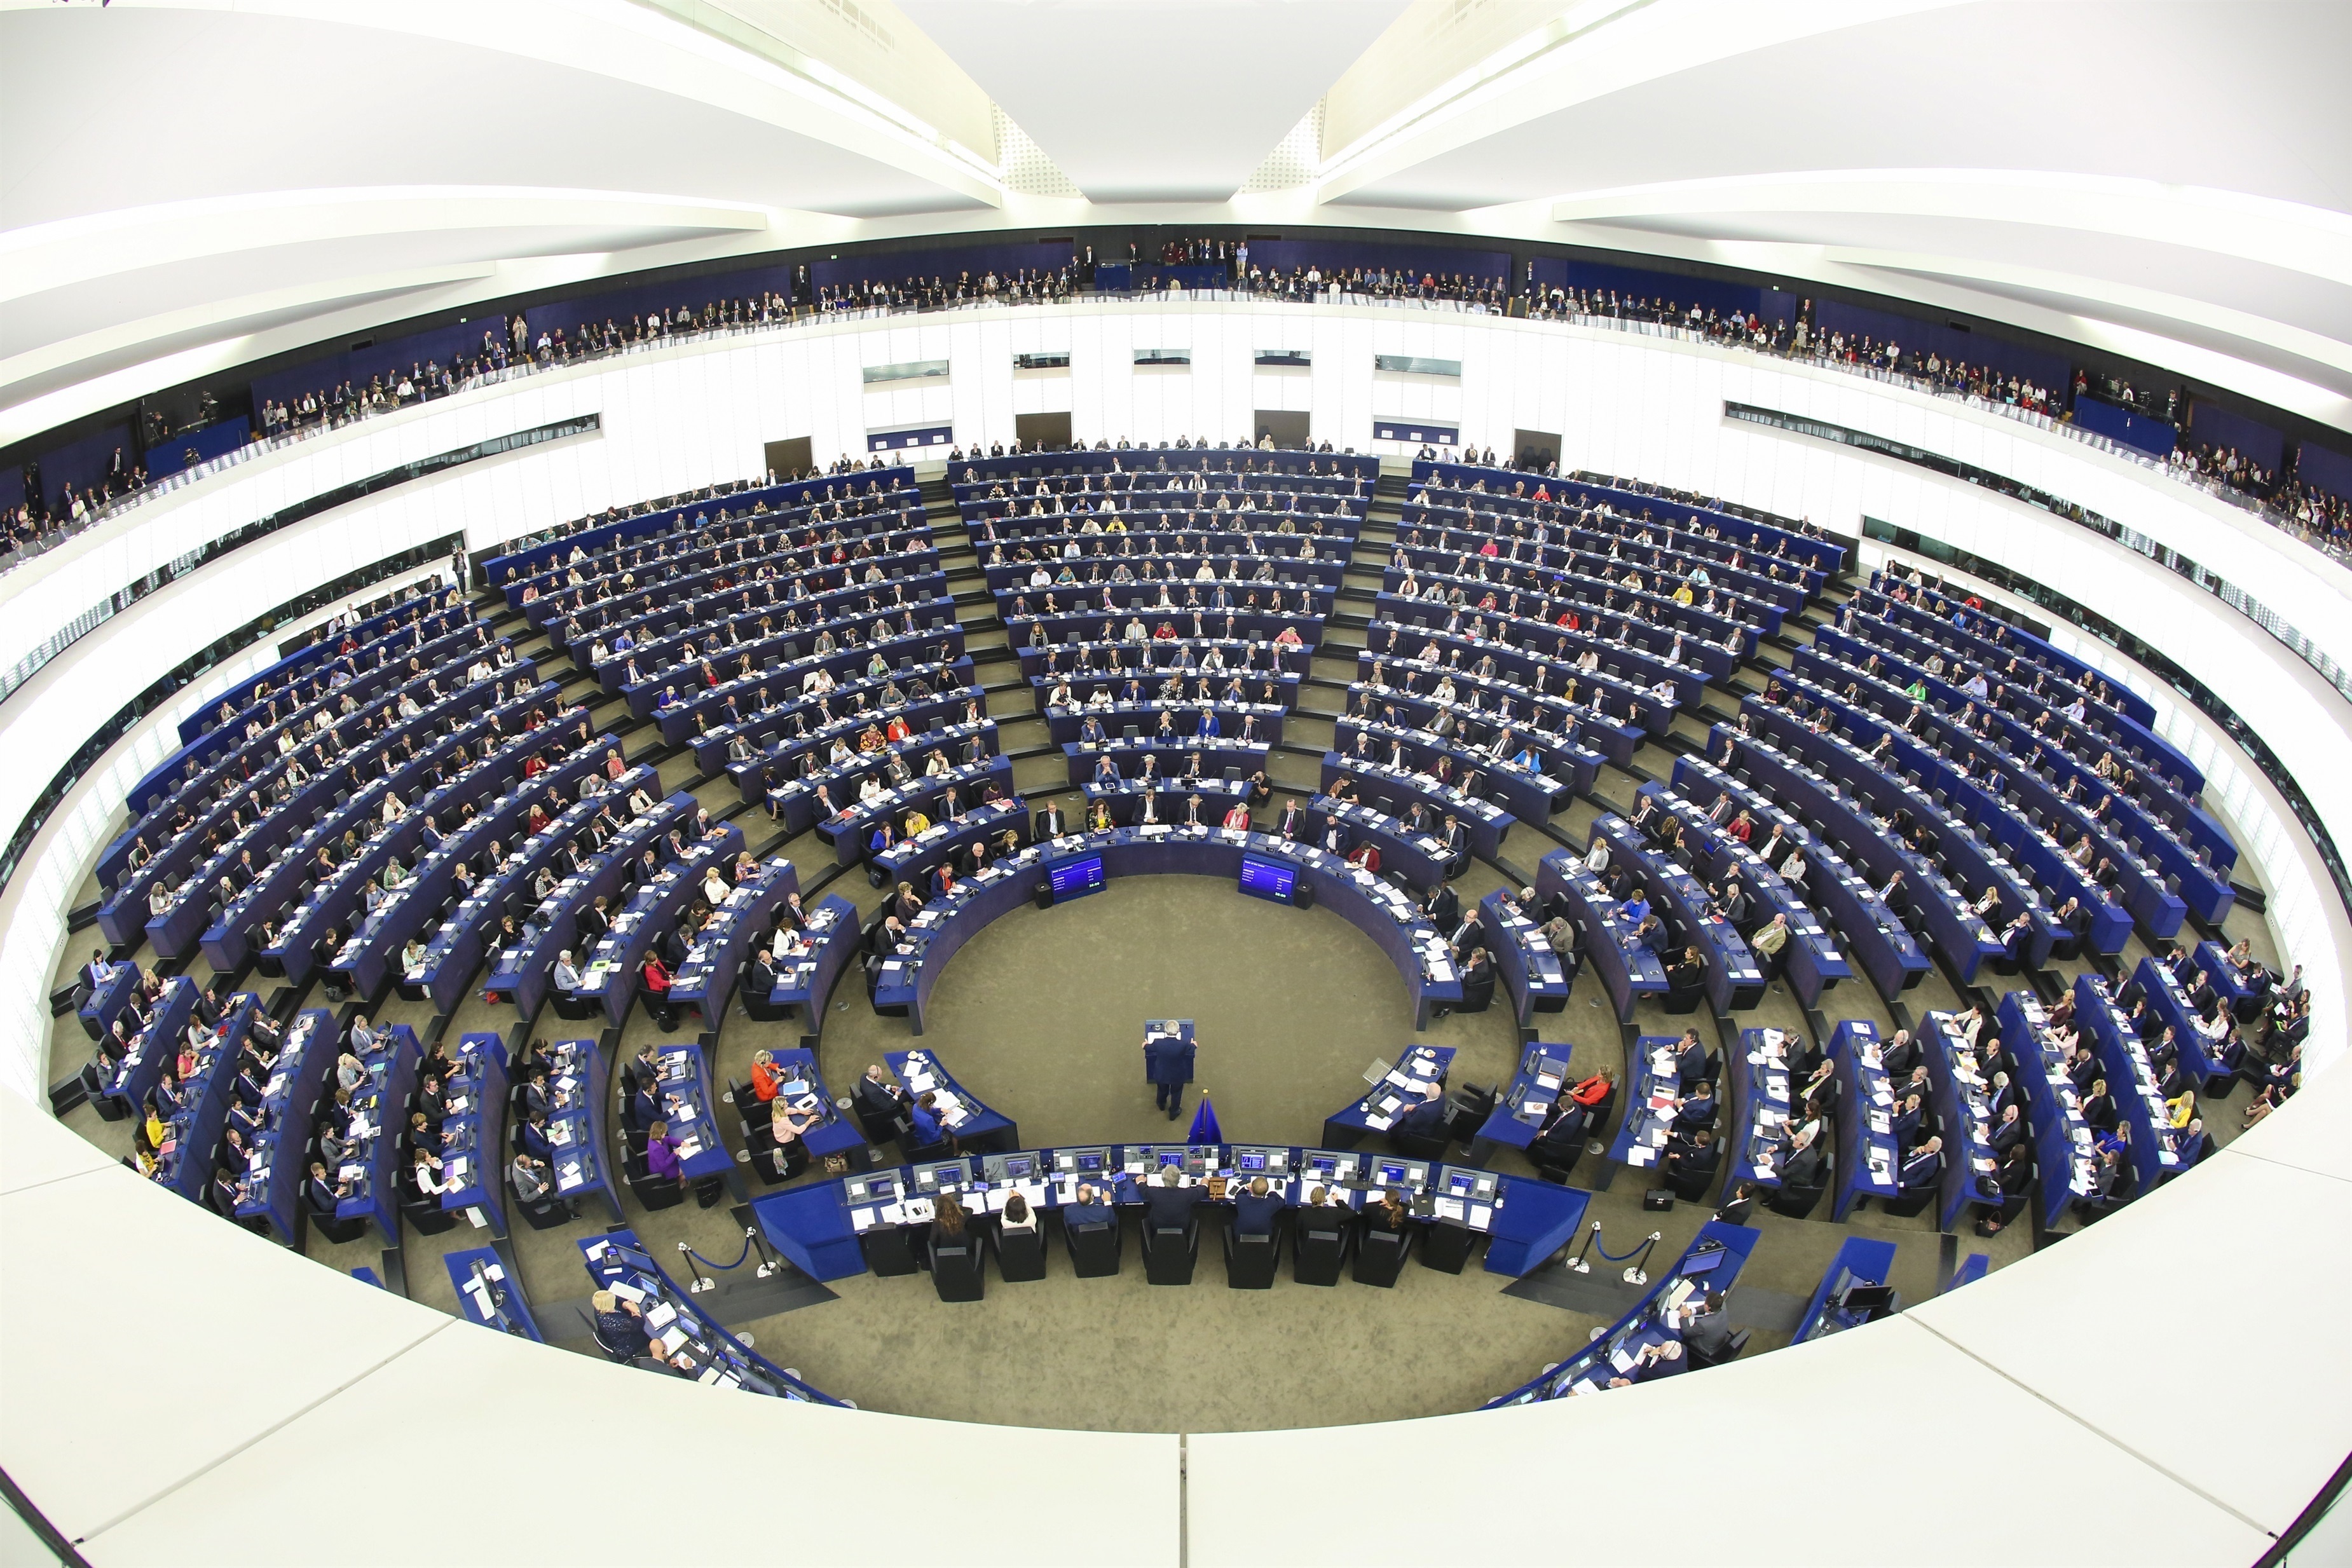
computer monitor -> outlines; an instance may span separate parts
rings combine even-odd
[[[969,1177],[969,1168],[961,1160],[923,1166],[916,1167],[916,1185],[919,1191],[934,1191],[943,1186],[950,1187],[961,1186]]]
[[[1377,1166],[1375,1179],[1378,1185],[1385,1186],[1404,1186],[1406,1179],[1406,1166],[1402,1162],[1382,1161]]]
[[[1339,1163],[1334,1155],[1318,1154],[1307,1156],[1307,1167],[1309,1174],[1325,1180],[1335,1179],[1338,1174]]]
[[[1241,859],[1238,889],[1243,894],[1269,901],[1288,904],[1293,902],[1296,889],[1297,868],[1286,862],[1245,854]]]
[[[1841,1307],[1849,1312],[1866,1312],[1875,1315],[1892,1312],[1895,1309],[1895,1293],[1891,1287],[1881,1284],[1857,1283],[1846,1288],[1840,1301]]]
[[[1101,891],[1106,884],[1103,861],[1099,853],[1049,862],[1046,867],[1053,902],[1057,904]]]
[[[1160,1169],[1173,1166],[1181,1168],[1187,1163],[1188,1152],[1183,1146],[1162,1146],[1153,1150],[1153,1165]]]
[[[1033,1156],[1023,1155],[1006,1156],[1003,1162],[1003,1176],[1000,1179],[1015,1179],[1026,1177],[1034,1172],[1035,1163]]]
[[[1108,1150],[1097,1148],[1080,1151],[1076,1155],[1076,1168],[1082,1173],[1098,1173],[1107,1168],[1108,1162]]]
[[[1243,1150],[1236,1153],[1234,1168],[1244,1174],[1264,1174],[1267,1169],[1267,1156],[1264,1152]]]

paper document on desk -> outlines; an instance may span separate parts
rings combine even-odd
[[[657,1305],[646,1313],[645,1320],[648,1328],[656,1330],[663,1329],[677,1320],[677,1314],[676,1309],[668,1303],[665,1302]]]
[[[1434,1211],[1439,1218],[1459,1220],[1465,1218],[1465,1207],[1461,1200],[1451,1197],[1440,1197],[1435,1201]]]
[[[1612,1352],[1609,1359],[1612,1365],[1621,1374],[1629,1372],[1634,1364],[1634,1357],[1624,1346],[1620,1345]]]
[[[1392,1124],[1393,1118],[1386,1116],[1368,1113],[1365,1119],[1368,1126],[1376,1131],[1387,1131]]]

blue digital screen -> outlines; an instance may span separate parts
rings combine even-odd
[[[1056,904],[1102,890],[1105,884],[1104,862],[1098,854],[1050,862],[1047,869],[1054,900]]]
[[[1093,1172],[1103,1169],[1103,1156],[1100,1153],[1089,1152],[1077,1155],[1077,1166],[1080,1170]]]
[[[1238,1156],[1238,1169],[1249,1172],[1263,1172],[1268,1167],[1265,1155],[1244,1153]]]
[[[1239,891],[1246,894],[1286,904],[1292,902],[1296,884],[1296,868],[1286,863],[1244,854],[1242,858],[1239,877]]]
[[[1184,1163],[1185,1155],[1182,1150],[1160,1150],[1157,1155],[1158,1163],[1161,1167],[1180,1166]]]
[[[1004,1163],[1004,1173],[1007,1178],[1025,1177],[1031,1174],[1033,1162],[1026,1156],[1008,1157]]]
[[[1400,1185],[1405,1180],[1405,1166],[1395,1164],[1383,1164],[1379,1168],[1379,1179],[1381,1183],[1389,1185]]]

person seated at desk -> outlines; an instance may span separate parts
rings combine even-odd
[[[1205,1197],[1204,1187],[1184,1186],[1181,1171],[1173,1166],[1161,1169],[1158,1183],[1145,1186],[1140,1190],[1146,1232],[1168,1228],[1182,1228],[1190,1225],[1194,1208]]]
[[[2025,1145],[2031,1129],[2018,1103],[2011,1101],[2002,1107],[2000,1117],[1989,1140],[1989,1145],[1997,1157],[2006,1156],[2012,1148]]]
[[[517,1199],[528,1207],[540,1210],[555,1201],[553,1179],[548,1162],[526,1153],[518,1153],[510,1163],[509,1176]]]
[[[421,1146],[415,1149],[411,1170],[412,1201],[429,1207],[438,1207],[442,1194],[457,1189],[458,1184],[454,1176],[442,1176],[442,1161],[428,1149]]]
[[[303,1186],[303,1196],[312,1213],[330,1218],[335,1214],[340,1202],[352,1195],[352,1187],[348,1181],[331,1180],[328,1165],[323,1160],[312,1160],[310,1166],[310,1175]]]
[[[936,1091],[925,1091],[908,1111],[911,1123],[909,1136],[918,1148],[931,1148],[945,1144],[952,1149],[956,1146],[955,1137],[947,1129],[938,1109],[938,1096]]]
[[[2114,1096],[2108,1092],[2105,1078],[2095,1078],[2081,1103],[2081,1113],[2085,1124],[2094,1133],[2111,1132],[2119,1124],[2119,1113]]]
[[[1734,1333],[1725,1312],[1725,1299],[1721,1293],[1710,1291],[1698,1301],[1686,1303],[1675,1312],[1675,1332],[1679,1334],[1690,1365],[1695,1369],[1718,1364],[1727,1358]]]
[[[1889,1130],[1898,1153],[1906,1153],[1923,1140],[1923,1102],[1917,1093],[1906,1093],[1898,1100],[1895,1114],[1890,1118]]]
[[[656,1120],[647,1126],[646,1159],[649,1176],[654,1179],[683,1183],[684,1174],[677,1152],[678,1143],[668,1135],[667,1122]]]
[[[1039,1218],[1023,1193],[1016,1191],[1009,1194],[998,1221],[999,1235],[1024,1232],[1035,1233],[1039,1227]]]
[[[2091,1193],[2074,1201],[2072,1210],[2079,1222],[2087,1226],[2131,1201],[2137,1194],[2137,1174],[2118,1148],[2103,1150]]]
[[[1688,1369],[1683,1344],[1675,1339],[1645,1345],[1634,1354],[1629,1375],[1612,1375],[1606,1385],[1612,1388],[1624,1387],[1682,1373]]]
[[[1906,1195],[1933,1187],[1939,1177],[1942,1166],[1941,1142],[1940,1137],[1929,1136],[1900,1164],[1898,1188]]]
[[[2021,1212],[2035,1180],[2035,1164],[2031,1145],[2020,1140],[2008,1146],[1994,1172],[1979,1177],[1979,1198],[1999,1205],[1977,1222],[1976,1233],[1986,1238],[1998,1234]]]
[[[1688,1093],[1704,1082],[1710,1082],[1708,1054],[1698,1038],[1696,1029],[1687,1029],[1674,1048],[1675,1071],[1680,1092]]]
[[[1775,913],[1770,921],[1757,929],[1748,940],[1751,951],[1766,978],[1777,978],[1780,972],[1786,950],[1792,934],[1785,913]]]
[[[1407,1136],[1443,1138],[1446,1130],[1446,1112],[1444,1085],[1432,1082],[1424,1087],[1422,1101],[1401,1110],[1389,1130],[1391,1137]]]
[[[635,1302],[625,1301],[609,1289],[593,1291],[591,1301],[594,1315],[593,1335],[600,1346],[618,1359],[633,1359],[645,1354],[648,1345],[641,1311]]]
[[[761,1103],[773,1102],[782,1085],[789,1077],[787,1071],[776,1065],[772,1052],[761,1049],[754,1053],[751,1079],[751,1091]]]
[[[1377,1203],[1366,1203],[1360,1217],[1365,1231],[1394,1234],[1402,1232],[1411,1216],[1409,1207],[1402,1193],[1399,1189],[1391,1188],[1384,1191]]]
[[[1251,812],[1246,801],[1238,801],[1224,813],[1222,825],[1228,830],[1248,831],[1252,826]]]
[[[1717,1103],[1714,1097],[1714,1086],[1711,1081],[1703,1081],[1679,1101],[1673,1118],[1673,1126],[1679,1131],[1713,1127],[1717,1118]]]
[[[1271,1237],[1278,1217],[1289,1206],[1286,1199],[1272,1192],[1267,1179],[1262,1175],[1253,1178],[1245,1190],[1234,1196],[1234,1230],[1237,1235]]]
[[[1104,1200],[1104,1195],[1090,1184],[1080,1184],[1076,1189],[1073,1201],[1062,1208],[1066,1228],[1075,1226],[1114,1222],[1114,1212]]]
[[[1670,1134],[1661,1164],[1662,1176],[1678,1176],[1696,1179],[1711,1176],[1721,1162],[1721,1149],[1716,1145],[1714,1131],[1709,1127],[1700,1126]]]
[[[1704,985],[1706,967],[1696,946],[1687,946],[1665,967],[1664,975],[1670,996],[1695,996]]]
[[[1820,1147],[1818,1131],[1811,1127],[1799,1128],[1791,1136],[1780,1165],[1783,1189],[1821,1186],[1828,1179],[1823,1153]]]
[[[1756,1185],[1751,1181],[1738,1182],[1713,1217],[1716,1220],[1729,1224],[1747,1226],[1752,1212],[1757,1193]]]

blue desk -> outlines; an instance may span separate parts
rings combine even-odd
[[[2143,957],[2134,972],[2133,978],[2122,995],[2144,999],[2154,1018],[2172,1030],[2177,1059],[2185,1071],[2197,1081],[2200,1092],[2210,1095],[2227,1095],[2237,1077],[2233,1069],[2211,1054],[2212,1040],[2202,1031],[2201,1019],[2168,968],[2152,957]]]
[[[923,908],[895,954],[885,956],[873,1000],[877,1009],[906,1008],[919,1036],[929,994],[955,952],[989,922],[1028,904],[1046,862],[1098,852],[1108,880],[1139,874],[1200,874],[1237,881],[1244,854],[1290,862],[1301,882],[1314,886],[1319,904],[1356,925],[1389,954],[1413,996],[1416,1029],[1425,1026],[1430,1008],[1460,1000],[1460,984],[1444,943],[1409,901],[1389,883],[1358,872],[1311,846],[1239,830],[1127,827],[1072,834],[1047,843],[1034,843]]]
[[[1997,1202],[1985,1197],[1987,1180],[1998,1163],[1989,1145],[1991,1129],[1986,1089],[1970,1050],[1954,1026],[1952,1014],[1932,1011],[1923,1015],[1917,1033],[1929,1075],[1942,1139],[1937,1211],[1940,1229],[1950,1231],[1977,1204]]]
[[[1788,1036],[1779,1030],[1748,1029],[1741,1030],[1736,1048],[1722,1054],[1719,1088],[1723,1095],[1722,1134],[1717,1144],[1723,1150],[1727,1182],[1752,1181],[1763,1188],[1776,1190],[1782,1185],[1775,1151],[1791,1117],[1791,1099],[1795,1088],[1787,1061]]]
[[[1328,830],[1335,821],[1342,828],[1342,855],[1364,841],[1371,842],[1381,852],[1382,873],[1400,875],[1415,888],[1428,892],[1443,878],[1449,855],[1443,841],[1432,834],[1413,832],[1401,821],[1360,802],[1346,802],[1320,793],[1304,805],[1301,824],[1292,837],[1328,849]],[[1275,830],[1279,837],[1278,814]]]
[[[163,1067],[176,1057],[201,989],[191,977],[176,975],[166,981],[163,991],[152,1009],[148,1024],[131,1038],[131,1043],[105,1092],[128,1115],[141,1116],[149,1092],[154,1088]]]
[[[1530,1146],[1558,1098],[1570,1084],[1573,1044],[1538,1041],[1525,1045],[1517,1074],[1498,1094],[1494,1108],[1473,1138],[1471,1164],[1485,1166],[1494,1145],[1506,1145],[1525,1150]]]
[[[1352,1150],[1369,1132],[1386,1132],[1401,1112],[1423,1102],[1428,1084],[1444,1085],[1456,1049],[1416,1044],[1401,1054],[1394,1066],[1362,1097],[1326,1118],[1321,1140],[1325,1147]]]
[[[1562,1011],[1571,992],[1573,975],[1552,949],[1538,923],[1522,916],[1499,888],[1479,901],[1484,922],[1495,937],[1492,948],[1496,972],[1512,1000],[1516,1019],[1522,1029],[1528,1027],[1535,1013]]]
[[[735,823],[720,823],[706,837],[690,842],[686,855],[667,862],[652,882],[639,886],[616,915],[611,931],[600,939],[583,970],[583,984],[572,994],[574,1000],[600,1004],[609,1023],[618,1027],[626,1018],[638,992],[644,955],[675,926],[680,915],[700,893],[705,868],[715,862],[731,864],[743,849],[742,831]]]
[[[716,919],[697,935],[685,960],[673,977],[669,998],[672,1007],[693,1007],[709,1030],[719,1029],[742,966],[772,928],[774,913],[800,891],[797,872],[792,862],[777,856],[766,862],[730,890],[715,912]]]
[[[559,1197],[574,1202],[592,1197],[600,1198],[614,1225],[622,1221],[622,1210],[614,1183],[615,1154],[607,1140],[611,1062],[596,1040],[583,1039],[558,1041],[550,1051],[553,1096],[547,1134],[553,1151],[554,1186]]]
[[[738,1202],[749,1197],[736,1157],[721,1134],[716,1115],[717,1100],[707,1054],[698,1042],[669,1043],[658,1047],[658,1100],[670,1138],[677,1144],[681,1170],[688,1181],[721,1179]]]
[[[1622,907],[1608,893],[1597,876],[1567,850],[1555,850],[1543,857],[1538,869],[1536,889],[1549,908],[1555,898],[1563,903],[1581,935],[1583,956],[1610,995],[1619,1023],[1629,1022],[1637,999],[1664,995],[1667,988],[1657,955],[1633,943],[1633,925],[1623,918]]]
[[[866,1144],[857,1120],[837,1107],[818,1070],[816,1055],[811,1051],[795,1048],[768,1048],[773,1064],[786,1076],[779,1095],[792,1102],[803,1114],[818,1116],[820,1123],[804,1133],[801,1141],[810,1156],[819,1159],[861,1148]],[[759,1106],[739,1103],[738,1109],[752,1118],[759,1114]],[[813,1099],[814,1104],[801,1105],[803,1099]]]
[[[860,922],[855,904],[840,894],[828,894],[808,912],[800,936],[807,949],[797,954],[776,952],[776,979],[768,1000],[775,1007],[803,1008],[812,1034],[821,1029],[826,1002],[842,970],[855,960],[860,949]]]
[[[2077,976],[2074,989],[2076,1022],[2082,1037],[2094,1044],[2120,1121],[2130,1130],[2128,1153],[2139,1178],[2138,1191],[2144,1194],[2184,1170],[2160,1088],[2142,1043],[2109,992],[2104,979],[2088,972]]]
[[[1402,817],[1413,802],[1425,805],[1441,817],[1451,813],[1466,833],[1470,851],[1479,858],[1494,861],[1517,818],[1490,800],[1470,796],[1422,772],[1397,769],[1329,751],[1323,754],[1319,793],[1330,794],[1335,784],[1343,779],[1352,782],[1361,794],[1392,816]]]
[[[2248,979],[2229,961],[2227,951],[2221,943],[2209,939],[2199,942],[2193,951],[2193,965],[2230,1009],[2231,1015],[2242,1022],[2248,1020],[2258,1011],[2268,993],[2268,985],[2257,985]]]
[[[1626,1091],[1620,1127],[1607,1155],[1612,1162],[1648,1173],[1659,1169],[1675,1114],[1679,1083],[1674,1049],[1681,1043],[1680,1037],[1640,1036],[1629,1054]]]
[[[140,966],[126,961],[117,966],[105,985],[95,988],[77,1011],[84,1032],[93,1040],[99,1040],[109,1031],[116,1017],[121,1014],[141,980]]]
[[[246,1184],[247,1197],[236,1209],[239,1220],[264,1218],[283,1245],[296,1246],[300,1233],[300,1192],[308,1175],[306,1156],[315,1108],[325,1084],[331,1080],[340,1043],[331,1012],[311,1009],[297,1015],[288,1027],[262,1112],[267,1124],[253,1140],[254,1153]]]
[[[1883,1062],[1884,1043],[1869,1020],[1843,1020],[1833,1029],[1826,1048],[1838,1086],[1838,1113],[1835,1120],[1837,1176],[1832,1216],[1843,1223],[1858,1201],[1870,1197],[1891,1198],[1896,1195],[1899,1155],[1891,1131],[1895,1100]]]
[[[444,1087],[449,1108],[442,1128],[443,1180],[457,1184],[441,1195],[441,1207],[487,1226],[493,1237],[507,1237],[505,1171],[509,1158],[507,1138],[509,1067],[505,1042],[495,1032],[465,1033],[450,1054],[455,1071]]]
[[[488,1247],[450,1251],[443,1259],[457,1296],[459,1315],[467,1321],[542,1344],[545,1340],[530,1312],[520,1278],[510,1275],[497,1251]]]
[[[1853,873],[1845,860],[1796,817],[1705,758],[1686,753],[1676,758],[1672,778],[1673,791],[1704,812],[1719,796],[1729,795],[1736,809],[1748,810],[1759,831],[1768,837],[1775,826],[1802,852],[1811,872],[1807,895],[1833,919],[1850,954],[1887,1000],[1921,982],[1933,965],[1917,942],[1868,882]],[[1742,864],[1763,863],[1751,848]]]
[[[254,1019],[262,1010],[258,997],[240,991],[229,998],[222,1009],[220,1030],[211,1043],[199,1049],[197,1069],[182,1080],[183,1108],[172,1118],[156,1180],[191,1201],[208,1205],[207,1188],[214,1175],[226,1123],[226,1110],[237,1073],[237,1061]]]
[[[1010,1193],[1018,1190],[1041,1215],[1057,1212],[1086,1182],[1124,1208],[1140,1201],[1134,1177],[1155,1169],[1164,1155],[1185,1163],[1196,1177],[1221,1176],[1230,1182],[1266,1174],[1278,1195],[1296,1206],[1312,1186],[1324,1185],[1352,1212],[1369,1189],[1396,1185],[1429,1198],[1428,1210],[1415,1216],[1420,1223],[1456,1224],[1488,1236],[1485,1270],[1516,1278],[1534,1270],[1574,1239],[1587,1213],[1588,1193],[1529,1178],[1496,1175],[1493,1204],[1465,1203],[1458,1221],[1443,1208],[1446,1173],[1483,1179],[1487,1174],[1419,1161],[1367,1161],[1351,1152],[1294,1146],[1113,1145],[1029,1151],[1032,1176],[990,1177],[992,1161],[962,1160],[960,1176],[950,1167],[925,1166],[933,1177],[948,1168],[949,1186],[975,1217],[1000,1213]],[[868,1271],[860,1236],[927,1222],[929,1197],[941,1189],[935,1179],[919,1185],[915,1167],[899,1166],[797,1186],[755,1197],[751,1205],[765,1240],[796,1267],[820,1281],[852,1277]],[[1382,1163],[1408,1167],[1398,1182],[1379,1180]],[[1265,1171],[1239,1169],[1244,1152],[1267,1160]]]
[[[1885,1285],[1890,1280],[1896,1254],[1895,1242],[1856,1235],[1846,1239],[1824,1272],[1800,1321],[1791,1343],[1802,1343],[1856,1325],[1833,1302],[1848,1284]]]
[[[1765,979],[1759,965],[1738,933],[1713,909],[1705,890],[1684,870],[1649,844],[1640,831],[1612,812],[1597,818],[1591,831],[1610,844],[1614,860],[1630,871],[1647,892],[1654,907],[1673,918],[1661,922],[1678,929],[1688,946],[1697,946],[1705,961],[1705,988],[1712,1009],[1719,1015],[1755,1007],[1765,992]]]
[[[2032,991],[2007,992],[1998,1009],[1999,1033],[2002,1043],[2018,1064],[2034,1150],[2040,1216],[2045,1228],[2055,1225],[2072,1201],[2095,1191],[2096,1158],[2091,1134],[2081,1113],[2079,1098],[2068,1072],[2065,1053],[2051,1040],[2045,1010]]]
[[[728,1330],[698,1308],[692,1296],[674,1284],[632,1230],[618,1228],[604,1236],[579,1240],[584,1264],[596,1286],[638,1306],[643,1315],[638,1322],[672,1372],[707,1385],[789,1399],[839,1406],[845,1402],[826,1396],[756,1354]]]
[[[400,1247],[402,1185],[409,1177],[403,1160],[407,1109],[416,1090],[421,1054],[417,1040],[407,1024],[392,1025],[372,1057],[383,1057],[386,1066],[353,1096],[352,1103],[367,1128],[362,1151],[363,1157],[331,1174],[352,1184],[352,1192],[337,1206],[337,1218],[372,1222],[386,1249]],[[363,1058],[373,1070],[375,1061]]]
[[[1695,1294],[1730,1292],[1745,1262],[1761,1238],[1759,1231],[1711,1219],[1703,1225],[1673,1270],[1658,1280],[1641,1301],[1608,1330],[1530,1382],[1488,1402],[1481,1408],[1495,1408],[1606,1391],[1611,1377],[1628,1373],[1633,1357],[1642,1346],[1677,1337],[1674,1326],[1674,1304]],[[1719,1253],[1720,1262],[1706,1262]]]
[[[939,1093],[938,1112],[947,1130],[968,1154],[991,1152],[1018,1147],[1017,1123],[992,1109],[959,1083],[929,1051],[919,1050],[885,1052],[885,1064],[908,1088],[910,1097],[917,1099],[929,1089]]]
[[[1653,781],[1642,784],[1637,790],[1682,825],[1682,847],[1692,873],[1711,887],[1723,887],[1735,875],[1752,894],[1759,926],[1775,915],[1785,916],[1790,936],[1782,950],[1783,974],[1805,1008],[1818,1009],[1822,996],[1853,972],[1805,900],[1755,850],[1708,821],[1707,812],[1667,785]],[[1808,856],[1808,878],[1834,876],[1833,866],[1815,867]],[[1677,776],[1693,758],[1684,758],[1677,761]]]

